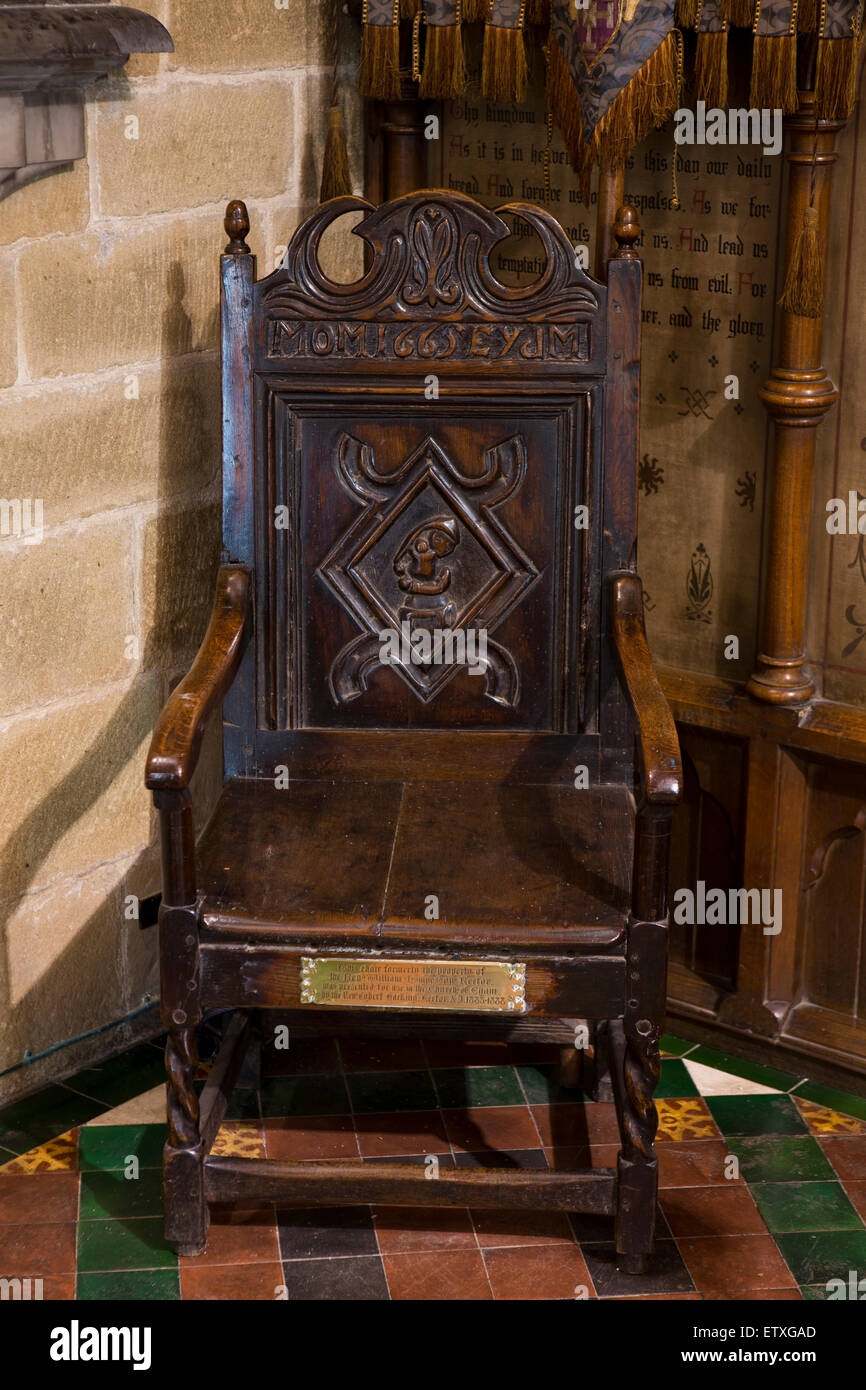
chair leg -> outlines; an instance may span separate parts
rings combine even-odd
[[[610,1102],[614,1100],[614,1091],[611,1073],[611,1063],[609,1030],[607,1020],[595,1024],[593,1032],[593,1055],[591,1097],[594,1102]]]
[[[660,1073],[659,1043],[662,1029],[666,951],[665,924],[642,922],[630,926],[628,1000],[624,1019],[610,1022],[608,1030],[622,1146],[618,1161],[618,1187],[616,1221],[616,1249],[622,1271],[641,1274],[654,1245],[658,1181],[658,1164],[654,1143],[659,1121],[654,1096]]]
[[[204,1189],[204,1151],[199,1128],[199,1102],[193,1083],[195,1064],[195,1030],[190,1027],[168,1032],[166,1048],[168,1139],[163,1152],[163,1163],[166,1240],[179,1255],[192,1256],[203,1253],[207,1241],[208,1211]]]

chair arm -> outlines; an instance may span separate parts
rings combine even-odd
[[[248,616],[251,575],[248,570],[237,566],[224,566],[219,569],[215,601],[207,632],[190,670],[169,698],[160,715],[147,758],[145,783],[150,790],[182,791],[187,788],[198,758],[201,740],[209,716],[222,700],[236,673],[243,651]]]
[[[643,802],[653,805],[674,804],[679,800],[682,788],[682,765],[678,739],[673,717],[654,670],[645,634],[641,580],[633,572],[620,572],[611,576],[613,608],[613,634],[616,653],[627,696],[636,720],[640,783]]]

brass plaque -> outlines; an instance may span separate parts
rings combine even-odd
[[[344,957],[301,957],[301,1004],[349,1008],[409,1009],[478,1012],[525,1012],[525,964],[474,960],[396,959]]]

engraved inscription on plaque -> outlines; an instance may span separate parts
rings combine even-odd
[[[351,1008],[410,1009],[479,1012],[525,1012],[525,964],[476,960],[400,959],[331,957],[301,957],[301,1004]]]

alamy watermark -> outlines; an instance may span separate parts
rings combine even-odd
[[[704,880],[698,880],[694,889],[680,888],[674,892],[672,917],[675,923],[689,925],[762,925],[764,935],[776,935],[782,930],[782,889],[740,889],[707,888]]]
[[[780,108],[772,109],[739,108],[726,110],[712,107],[708,110],[706,102],[698,100],[694,111],[682,107],[675,112],[674,138],[676,145],[736,145],[760,145],[765,156],[775,156],[781,152],[783,139],[783,113]]]
[[[25,544],[39,544],[43,538],[43,525],[44,515],[43,498],[0,498],[0,538],[10,537],[23,540]]]
[[[487,667],[487,629],[436,627],[427,627],[403,619],[399,630],[392,628],[383,629],[379,634],[380,645],[379,658],[383,664],[394,664],[427,666],[434,665],[465,665],[470,675],[479,676],[485,674]]]

